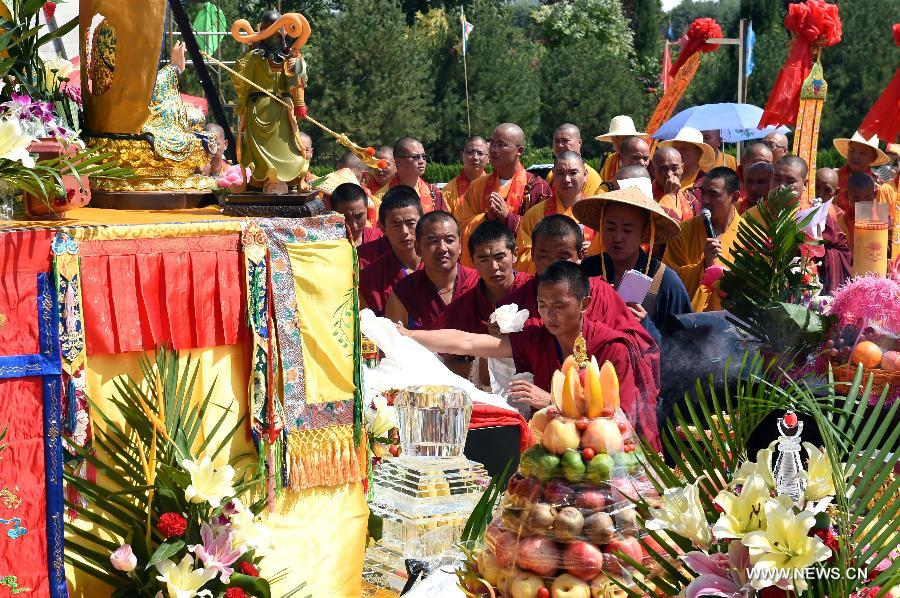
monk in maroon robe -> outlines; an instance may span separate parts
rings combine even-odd
[[[367,307],[378,315],[383,315],[386,305],[395,285],[406,276],[422,267],[422,262],[415,249],[415,228],[422,215],[422,208],[417,194],[413,189],[403,186],[397,186],[390,190],[385,196],[379,208],[379,225],[385,235],[388,247],[386,253],[361,268],[359,284],[359,294],[361,307]]]
[[[385,317],[414,329],[433,329],[434,324],[450,303],[478,284],[478,273],[474,270],[459,265],[460,245],[460,232],[458,223],[452,215],[445,211],[437,210],[428,213],[421,218],[416,227],[415,250],[422,260],[424,268],[399,281],[385,307]]]
[[[469,252],[473,257],[475,267],[480,279],[474,287],[459,297],[454,299],[434,325],[432,329],[441,329],[448,328],[483,334],[489,333],[489,318],[496,308],[509,294],[514,292],[533,278],[532,274],[516,271],[513,266],[515,259],[515,236],[507,227],[497,221],[485,221],[477,227],[468,240]]]
[[[589,356],[595,357],[599,363],[609,360],[616,370],[620,386],[621,408],[637,431],[655,448],[660,448],[656,417],[656,402],[658,395],[658,378],[628,335],[602,323],[587,320],[584,316],[590,302],[588,281],[577,265],[564,261],[553,264],[539,277],[538,302],[543,325],[527,325],[523,331],[498,338],[456,330],[424,331],[401,331],[433,351],[489,358],[513,358],[518,372],[531,372],[540,391],[526,400],[533,408],[542,408],[550,403],[550,386],[552,374],[573,351],[576,339],[581,335],[585,339]],[[627,313],[627,308],[622,302],[621,309]]]
[[[365,190],[359,185],[352,183],[343,183],[337,187],[331,197],[331,209],[344,216],[348,239],[357,249],[359,267],[363,268],[391,249],[387,239],[381,243],[372,243],[384,238],[380,227],[368,227],[367,196]]]

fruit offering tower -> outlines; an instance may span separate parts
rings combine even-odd
[[[510,480],[496,517],[486,530],[484,548],[478,558],[478,575],[495,587],[499,595],[514,598],[581,598],[625,596],[613,579],[627,583],[630,578],[628,563],[620,558],[621,553],[641,563],[646,558],[640,541],[635,508],[629,498],[652,493],[652,488],[638,465],[639,444],[619,405],[618,379],[611,362],[599,367],[595,359],[578,361],[570,356],[552,379],[551,406],[536,413],[530,424],[539,443],[523,453],[519,469]]]
[[[364,578],[374,585],[400,591],[407,582],[406,560],[423,561],[429,570],[444,563],[458,563],[463,557],[457,546],[465,523],[491,480],[482,465],[466,459],[463,454],[472,407],[471,399],[459,389],[445,386],[420,386],[405,389],[397,395],[394,404],[397,410],[402,452],[400,457],[382,462],[375,470],[373,478],[374,497],[369,506],[372,513],[383,520],[382,539],[367,550],[364,567]]]

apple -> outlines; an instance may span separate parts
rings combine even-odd
[[[533,535],[522,539],[519,543],[518,560],[517,565],[523,569],[526,569],[544,577],[552,577],[558,570],[561,557],[559,546],[552,539],[541,535]]]
[[[523,572],[518,574],[509,581],[509,588],[512,598],[536,598],[540,589],[545,587],[542,579],[532,574]]]
[[[550,590],[545,587],[543,587],[539,589],[537,594],[537,598],[551,598]]]
[[[576,493],[575,501],[575,505],[580,508],[592,512],[599,511],[605,508],[606,502],[603,491],[597,488],[592,488],[588,487],[582,489]]]
[[[588,464],[586,468],[585,481],[590,484],[596,485],[609,480],[612,476],[614,465],[613,458],[606,454],[597,454]]]
[[[574,489],[561,480],[552,480],[544,486],[543,497],[547,502],[557,506],[565,506],[571,504],[572,497],[574,493]]]
[[[535,475],[540,481],[545,482],[557,475],[560,463],[560,458],[554,454],[546,454],[538,460],[534,473]]]
[[[547,503],[536,503],[531,505],[526,512],[525,517],[525,521],[528,527],[531,531],[536,533],[545,532],[551,528],[557,516],[557,511]]]
[[[549,423],[544,430],[542,438],[542,442],[545,448],[549,451],[556,454],[561,455],[570,449],[577,449],[579,446],[579,434],[574,421],[559,419],[555,419]]]
[[[615,526],[612,518],[608,513],[600,511],[592,514],[586,517],[583,529],[583,533],[592,543],[602,545],[610,541],[615,534]]]
[[[565,478],[572,483],[577,483],[582,481],[585,475],[586,466],[580,454],[577,450],[568,450],[562,456],[560,460],[562,471]]]
[[[525,478],[517,484],[515,492],[518,497],[519,497],[527,503],[532,503],[541,496],[543,489],[540,482],[531,478]]]
[[[495,555],[486,550],[482,550],[479,556],[478,569],[481,576],[493,586],[497,585],[499,575],[501,570],[501,566],[497,560]]]
[[[568,574],[563,574],[554,581],[551,587],[551,598],[591,598],[591,590],[587,583],[572,575]]]
[[[540,434],[542,434],[551,419],[550,407],[546,407],[540,410],[539,410],[533,414],[529,424],[532,430]]]
[[[507,593],[508,591],[510,582],[520,571],[515,568],[506,568],[499,571],[497,579],[496,589],[503,593]]]
[[[621,553],[640,563],[645,555],[642,547],[636,538],[628,536],[614,536],[606,546],[606,552],[612,554]]]
[[[627,592],[618,586],[612,581],[612,577],[602,572],[590,582],[591,594],[592,598],[627,598]],[[615,577],[616,580],[622,581],[620,577]]]
[[[577,539],[581,534],[584,523],[584,518],[581,512],[575,507],[565,507],[559,511],[553,524],[553,529],[557,539],[564,541]]]
[[[622,452],[624,445],[622,435],[618,427],[613,421],[606,419],[594,419],[581,436],[581,448],[592,448],[597,454],[611,454]]]
[[[503,531],[496,540],[494,546],[494,552],[500,567],[505,568],[509,566],[512,560],[518,538],[517,534],[510,531]]]
[[[570,544],[566,550],[563,557],[563,565],[567,572],[583,580],[589,580],[594,578],[603,568],[603,553],[594,545],[590,543],[582,541],[577,541]]]

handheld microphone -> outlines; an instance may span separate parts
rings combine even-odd
[[[708,238],[716,238],[711,218],[711,211],[707,208],[703,208],[701,211],[701,215],[704,221],[705,226]]]

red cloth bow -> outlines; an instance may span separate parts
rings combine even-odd
[[[717,22],[711,18],[697,18],[690,26],[686,35],[687,39],[679,53],[676,61],[669,70],[669,75],[674,77],[680,68],[687,60],[691,56],[699,51],[706,53],[710,52],[718,48],[718,44],[711,44],[706,42],[710,39],[724,37],[721,28]]]
[[[894,76],[884,91],[875,102],[859,127],[859,132],[867,138],[877,135],[881,138],[891,142],[900,132],[900,87],[900,66]],[[893,37],[895,45],[900,46],[900,23],[893,24]]]
[[[795,123],[798,114],[801,88],[812,67],[814,48],[822,46],[833,46],[841,40],[842,28],[837,5],[827,3],[821,0],[808,0],[803,4],[789,4],[789,12],[784,22],[789,31],[795,34],[795,40],[790,54],[779,74],[767,102],[758,126],[762,128],[768,125],[777,126]]]

